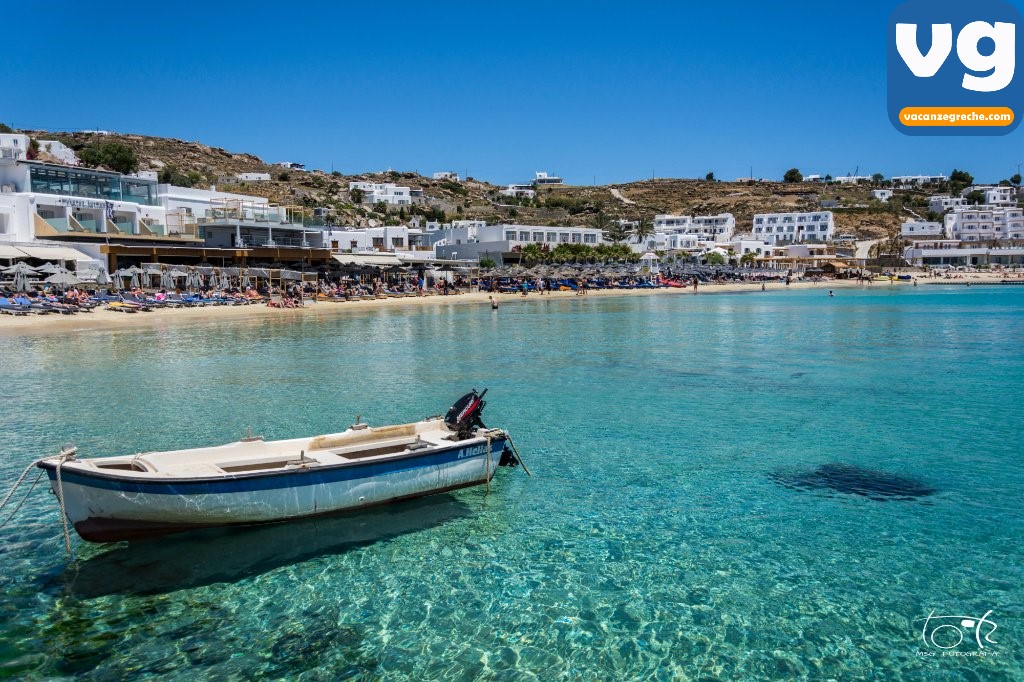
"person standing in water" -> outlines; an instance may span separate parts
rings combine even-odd
[[[498,301],[497,301],[492,297],[494,296],[489,296],[488,298],[490,302],[490,306],[492,310],[497,310],[499,306]]]

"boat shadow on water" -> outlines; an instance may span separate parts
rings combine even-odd
[[[914,501],[934,495],[939,491],[918,480],[884,471],[868,469],[844,463],[827,463],[809,471],[785,472],[773,472],[766,475],[770,480],[789,489],[814,492],[828,496],[839,494],[860,496],[875,501]]]
[[[473,513],[470,507],[448,493],[393,504],[373,509],[257,526],[200,530],[149,540],[125,543],[67,567],[48,581],[47,588],[61,590],[83,599],[118,594],[153,595],[218,583],[230,583],[282,567],[329,555],[335,555],[468,517]]]

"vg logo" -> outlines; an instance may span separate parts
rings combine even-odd
[[[1016,64],[1020,61],[1017,38],[1018,27],[1024,26],[1021,16],[1015,7],[1001,0],[974,0],[970,2],[943,0],[910,0],[896,8],[890,18],[888,30],[888,111],[891,122],[900,131],[909,135],[1004,135],[1016,128],[1018,109],[1024,107],[1024,74],[1017,74]]]

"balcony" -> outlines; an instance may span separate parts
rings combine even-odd
[[[190,242],[203,241],[194,234],[169,232],[165,226],[152,221],[139,221],[138,233],[133,233],[131,223],[115,223],[109,220],[93,219],[78,220],[73,217],[65,218],[44,218],[37,213],[33,215],[35,236],[40,238],[59,237],[72,237],[90,240],[99,240],[123,242],[142,241],[180,242]]]

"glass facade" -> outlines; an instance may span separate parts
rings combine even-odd
[[[126,201],[146,205],[157,205],[156,183],[140,179],[123,177],[121,175],[59,167],[33,165],[30,169],[31,192],[114,201]]]

